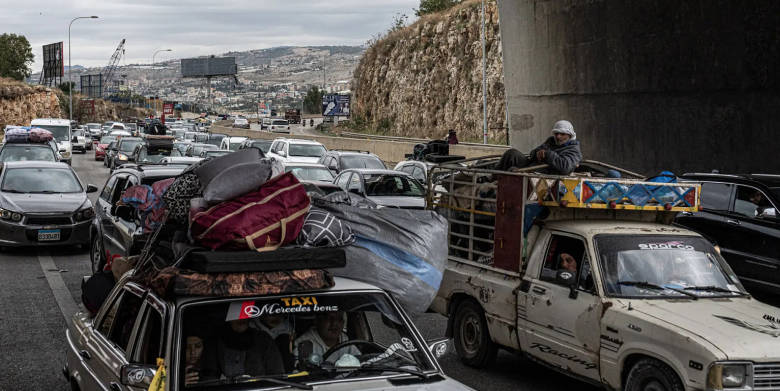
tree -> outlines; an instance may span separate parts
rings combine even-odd
[[[322,112],[322,98],[324,94],[322,90],[321,92],[315,85],[307,94],[303,102],[303,106],[306,113],[313,114],[317,114]]]
[[[460,0],[420,0],[420,9],[415,9],[415,13],[417,17],[428,14],[444,11],[452,7],[460,2]]]
[[[70,93],[71,88],[75,88],[75,82],[63,82],[57,86],[64,94],[69,95]]]
[[[7,77],[21,81],[33,74],[30,65],[34,62],[34,57],[30,43],[25,36],[5,33],[0,36],[0,76]]]

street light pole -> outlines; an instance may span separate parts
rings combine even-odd
[[[482,61],[483,73],[483,143],[486,144],[488,143],[488,132],[487,109],[487,93],[486,70],[486,21],[485,23],[486,15],[485,0],[482,0],[482,47],[483,57]]]
[[[74,21],[80,19],[97,19],[99,16],[90,16],[86,17],[79,17],[75,18],[69,23],[68,34],[68,53],[69,67],[68,72],[69,94],[69,120],[73,121],[72,108],[72,92],[73,86],[71,80],[71,26]]]
[[[173,49],[163,49],[156,51],[153,55],[153,76],[157,75],[156,74],[155,63],[155,57],[157,53],[164,51],[170,52]],[[155,93],[154,104],[154,116],[156,119],[157,115],[157,109],[156,111],[157,106],[156,102],[157,98],[157,93]]]

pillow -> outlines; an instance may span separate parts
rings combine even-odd
[[[214,158],[194,170],[198,176],[203,190],[220,174],[227,169],[245,163],[255,163],[265,156],[259,148],[247,148],[235,152]]]
[[[210,204],[217,204],[240,197],[257,189],[270,178],[272,165],[257,160],[256,162],[238,164],[224,170],[213,178],[205,188],[203,194],[203,198]]]

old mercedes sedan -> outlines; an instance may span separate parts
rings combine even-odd
[[[97,192],[97,187],[91,184],[85,189],[71,167],[65,163],[38,161],[20,161],[16,162],[5,162],[0,165],[0,246],[77,245],[88,246],[90,242],[90,228],[94,215],[94,208],[86,193]]]

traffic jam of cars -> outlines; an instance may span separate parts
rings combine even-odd
[[[780,309],[754,299],[753,292],[778,290],[780,176],[706,173],[642,175],[600,162],[580,159],[571,167],[505,165],[510,155],[473,158],[451,154],[441,140],[417,145],[405,161],[389,163],[370,151],[329,149],[315,139],[272,134],[291,131],[289,121],[260,118],[256,138],[246,117],[227,125],[182,120],[75,124],[59,119],[35,119],[27,126],[7,126],[0,153],[0,247],[39,246],[79,246],[89,253],[91,275],[83,278],[80,310],[67,322],[64,376],[72,390],[247,390],[270,389],[366,390],[470,390],[443,370],[438,360],[454,353],[463,365],[478,369],[492,366],[500,350],[516,353],[582,382],[609,390],[780,390]],[[84,185],[72,167],[74,151],[95,153],[83,160],[101,161],[109,173],[105,183]],[[445,335],[426,340],[412,319],[428,312],[448,319]]]

